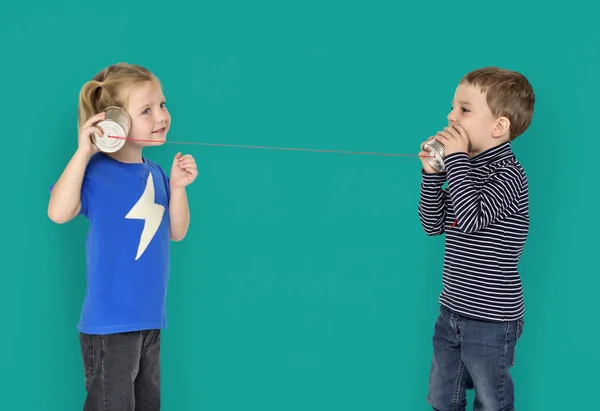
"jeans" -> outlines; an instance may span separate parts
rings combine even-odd
[[[160,411],[160,330],[145,330],[141,331],[103,335],[92,335],[80,333],[80,341],[85,377],[85,387],[87,394],[83,411]]]
[[[514,386],[510,371],[515,361],[515,350],[516,344],[521,335],[524,323],[522,319],[509,322],[489,322],[467,318],[452,312],[442,305],[435,327],[433,342],[433,357],[430,375],[428,401],[435,411],[466,411],[466,389],[475,389],[473,411],[514,411]]]

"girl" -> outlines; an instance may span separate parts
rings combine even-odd
[[[78,147],[59,179],[52,187],[48,210],[49,219],[59,224],[66,223],[81,213],[89,220],[90,226],[86,244],[87,264],[87,290],[78,326],[83,360],[87,395],[84,406],[84,411],[132,411],[137,410],[152,411],[160,409],[160,330],[167,326],[165,310],[169,270],[170,240],[181,241],[187,233],[190,217],[185,187],[197,178],[197,168],[193,156],[176,153],[169,178],[160,166],[142,155],[143,147],[164,144],[171,120],[159,80],[144,67],[123,63],[106,67],[82,87],[79,98],[79,128]],[[104,135],[97,123],[105,118],[103,110],[109,106],[123,107],[131,116],[131,128],[125,144],[118,152],[108,154],[99,151],[90,138],[92,134]]]

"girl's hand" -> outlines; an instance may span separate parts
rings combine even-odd
[[[100,121],[105,119],[106,112],[102,112],[93,116],[84,123],[80,129],[78,139],[78,151],[83,152],[91,156],[92,155],[99,151],[95,144],[93,143],[92,138],[93,133],[95,133],[99,136],[103,136],[103,130],[96,125]]]

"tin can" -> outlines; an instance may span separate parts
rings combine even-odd
[[[445,168],[443,159],[445,154],[445,147],[439,140],[433,139],[424,144],[423,149],[432,155],[434,157],[427,157],[426,159],[430,166],[435,170],[439,172],[444,172]]]
[[[104,111],[106,114],[105,119],[97,123],[97,126],[103,130],[103,136],[98,136],[95,132],[91,138],[98,149],[106,153],[112,153],[116,152],[122,148],[126,141],[125,140],[129,133],[131,126],[131,119],[127,111],[122,108],[115,106],[109,106]]]

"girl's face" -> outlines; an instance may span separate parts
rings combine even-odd
[[[163,144],[170,126],[171,118],[166,106],[166,102],[160,85],[158,81],[147,81],[131,89],[128,95],[128,102],[126,109],[131,117],[131,129],[128,138],[140,141],[130,141],[134,144],[144,146],[153,146]]]

